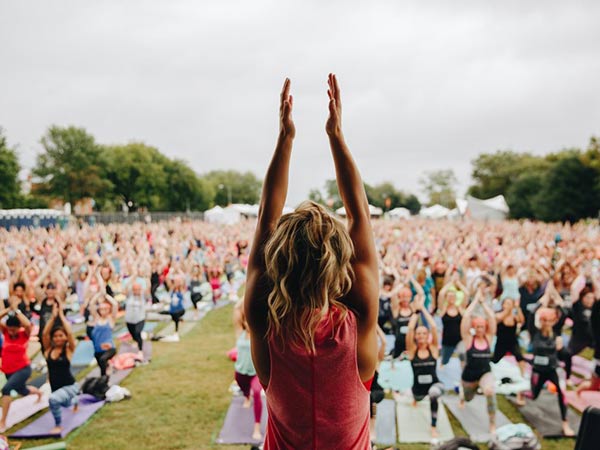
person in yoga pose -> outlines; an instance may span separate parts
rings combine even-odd
[[[79,386],[72,374],[70,362],[75,350],[75,340],[68,321],[65,317],[61,307],[55,303],[52,314],[43,331],[42,337],[45,349],[44,354],[47,363],[49,380],[52,392],[49,399],[49,407],[55,422],[55,427],[50,430],[50,434],[57,434],[62,431],[61,422],[62,416],[61,407],[68,407],[73,405],[76,412],[78,406],[77,397],[79,390]]]
[[[548,308],[542,308],[537,311],[536,320],[539,320],[539,328],[535,333],[532,340],[532,350],[533,356],[531,382],[532,398],[537,399],[545,383],[549,381],[556,387],[562,423],[562,428],[564,436],[574,436],[574,432],[571,428],[566,418],[567,410],[567,402],[562,388],[566,388],[560,380],[557,372],[558,364],[558,357],[557,352],[562,346],[562,337],[554,335],[553,326],[557,319],[555,310]]]
[[[457,291],[455,287],[457,283],[462,286],[458,278],[458,273],[455,272],[452,277],[452,282],[443,287],[438,296],[438,302],[439,308],[438,312],[443,324],[442,335],[441,360],[441,364],[440,368],[443,368],[449,361],[461,340],[460,326],[464,309],[461,305],[457,305]]]
[[[11,391],[15,391],[20,395],[25,396],[34,394],[38,396],[38,401],[41,401],[42,394],[40,390],[35,387],[25,385],[32,373],[30,361],[27,355],[27,348],[32,328],[31,322],[19,308],[17,298],[11,298],[11,307],[3,310],[0,314],[0,320],[9,315],[5,322],[0,322],[0,330],[3,336],[3,342],[1,354],[2,365],[1,369],[7,379],[5,384],[2,388],[2,398],[1,402],[2,414],[0,421],[0,434],[6,430],[6,421],[12,400]]]
[[[253,401],[254,423],[254,427],[252,435],[252,439],[258,441],[262,440],[261,425],[262,409],[261,386],[254,367],[251,354],[250,333],[243,309],[243,302],[241,301],[235,305],[233,316],[234,327],[237,339],[236,341],[237,355],[235,366],[235,379],[245,398],[244,408],[249,408],[251,404],[251,400]]]
[[[386,337],[384,332],[378,325],[377,329],[378,343],[378,361],[377,368],[375,371],[371,386],[370,401],[371,406],[370,413],[370,433],[372,445],[374,447],[376,440],[376,430],[375,428],[377,412],[377,404],[383,400],[385,395],[384,390],[378,383],[379,365],[385,358],[386,342]]]
[[[497,364],[505,355],[509,353],[513,355],[519,364],[521,375],[525,375],[526,363],[521,351],[518,340],[518,328],[523,325],[525,320],[524,315],[518,303],[515,299],[509,297],[505,297],[502,301],[502,310],[496,313],[497,329],[497,338],[492,359],[493,364]],[[517,404],[521,406],[525,404],[522,394],[522,392],[517,392]]]
[[[439,344],[436,323],[421,300],[415,307],[415,314],[411,318],[408,327],[408,332],[406,339],[407,354],[412,366],[414,378],[412,389],[414,406],[420,401],[429,396],[431,412],[431,438],[437,439],[439,435],[437,429],[438,400],[444,391],[444,386],[437,378],[436,367],[439,356]],[[420,314],[422,314],[429,327],[417,326]]]
[[[378,272],[377,255],[370,218],[369,207],[362,179],[342,134],[340,90],[336,76],[328,77],[329,113],[326,129],[335,166],[338,186],[347,215],[347,228],[323,207],[313,202],[304,202],[292,213],[281,215],[287,197],[289,166],[295,129],[292,117],[293,100],[290,94],[290,81],[286,78],[281,95],[279,136],[273,158],[265,176],[256,230],[249,261],[244,306],[250,330],[253,361],[260,381],[265,388],[268,412],[268,422],[264,448],[268,450],[330,448],[369,449],[369,388],[377,363]]]
[[[175,326],[175,331],[174,336],[177,340],[179,337],[179,324],[185,314],[184,298],[183,293],[185,289],[185,278],[178,276],[173,279],[171,284],[169,309],[168,313],[170,314]]]
[[[127,296],[125,306],[125,319],[129,333],[130,333],[132,338],[137,344],[139,351],[139,355],[143,360],[143,342],[142,333],[145,324],[146,306],[146,301],[143,290],[142,285],[135,280],[134,280],[130,288],[127,292]]]
[[[392,328],[394,332],[395,338],[394,348],[392,349],[391,354],[394,359],[403,356],[406,349],[406,336],[408,332],[408,325],[412,316],[415,314],[411,303],[412,293],[409,287],[401,287],[398,293],[392,300],[390,310],[390,320],[392,324]]]
[[[480,387],[486,398],[490,433],[495,433],[496,400],[495,393],[495,380],[491,371],[490,362],[492,357],[491,348],[491,343],[496,333],[496,320],[493,312],[486,303],[485,298],[484,284],[482,281],[478,286],[474,301],[470,304],[466,310],[461,323],[461,335],[466,351],[466,360],[462,375],[462,389],[460,393],[460,403],[463,408],[465,402],[471,401]],[[486,317],[473,317],[473,311],[477,308],[482,309]],[[474,335],[471,334],[471,329],[474,329]]]
[[[95,355],[102,376],[107,375],[107,371],[109,360],[115,356],[116,352],[113,336],[113,333],[118,307],[116,302],[110,295],[101,293],[96,295],[91,302],[90,308],[94,318],[94,325],[92,333],[92,339],[94,346]]]

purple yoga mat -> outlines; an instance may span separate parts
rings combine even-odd
[[[39,438],[66,437],[69,433],[83,424],[99,409],[104,405],[104,401],[98,401],[93,397],[83,393],[79,398],[79,410],[73,413],[73,408],[62,408],[62,425],[63,429],[60,434],[50,434],[49,432],[55,425],[52,414],[48,412],[22,429],[11,435],[11,438],[28,439]]]
[[[249,408],[243,408],[244,396],[239,396],[233,398],[228,411],[221,431],[216,441],[219,444],[259,444],[261,443],[252,439],[252,435],[254,424],[254,420],[253,405]],[[261,420],[261,433],[265,436],[267,413],[265,402],[263,398],[263,408]]]

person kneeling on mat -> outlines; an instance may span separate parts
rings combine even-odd
[[[406,338],[406,350],[413,370],[414,378],[412,389],[414,399],[412,404],[416,407],[418,402],[429,396],[431,412],[431,435],[433,439],[438,439],[437,423],[438,401],[444,390],[443,384],[439,382],[436,371],[437,360],[439,356],[438,334],[435,322],[423,304],[421,299],[415,307],[415,314],[411,317]],[[425,326],[417,326],[420,312],[427,322],[429,329]]]
[[[571,428],[566,418],[567,410],[567,405],[563,390],[564,384],[560,380],[557,372],[558,364],[558,351],[563,346],[561,337],[554,336],[553,326],[557,319],[556,310],[549,308],[540,308],[537,313],[537,317],[540,325],[532,340],[533,354],[533,368],[531,378],[532,399],[537,399],[545,383],[549,381],[555,385],[558,396],[559,405],[562,422],[563,435],[570,437],[574,436],[574,432]]]
[[[23,396],[34,394],[38,396],[38,402],[42,399],[42,394],[40,390],[35,387],[25,385],[31,374],[31,368],[30,361],[27,355],[27,348],[32,328],[32,324],[18,307],[18,303],[12,300],[10,309],[6,309],[0,313],[0,319],[10,314],[5,323],[0,322],[0,329],[4,340],[2,348],[2,371],[6,376],[7,380],[2,389],[2,416],[0,422],[0,432],[6,431],[6,421],[12,400],[10,391],[14,391]]]
[[[489,417],[489,425],[490,433],[495,434],[496,401],[495,392],[495,380],[491,371],[490,362],[492,356],[490,344],[496,333],[496,321],[494,313],[485,302],[484,283],[480,283],[474,300],[468,307],[461,322],[461,336],[466,349],[466,362],[462,374],[462,388],[460,392],[460,406],[464,408],[464,402],[473,400],[479,386],[486,398]],[[473,317],[473,310],[479,306],[488,318],[480,317]],[[471,328],[474,328],[474,335],[471,335]]]
[[[57,434],[62,431],[61,422],[62,416],[61,407],[74,406],[74,412],[78,409],[77,396],[79,392],[79,386],[71,372],[71,360],[75,350],[75,340],[68,321],[65,317],[61,307],[55,304],[52,311],[52,316],[44,328],[42,338],[45,350],[44,355],[47,362],[49,380],[52,392],[49,399],[49,407],[55,422],[55,427],[50,430],[50,434]]]

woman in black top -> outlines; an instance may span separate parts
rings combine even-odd
[[[575,436],[566,419],[567,407],[563,391],[557,372],[558,360],[557,350],[562,347],[562,338],[555,336],[552,328],[556,320],[556,314],[554,310],[549,308],[540,308],[536,315],[539,319],[540,329],[536,331],[532,341],[533,357],[532,365],[533,369],[531,378],[532,394],[533,398],[537,399],[545,383],[549,381],[554,384],[557,390],[562,423],[563,434],[566,436]]]
[[[491,343],[496,333],[496,320],[494,314],[485,301],[484,283],[480,283],[474,300],[466,310],[461,323],[461,336],[466,349],[466,361],[462,375],[462,386],[460,403],[463,405],[474,398],[478,388],[481,388],[486,398],[490,433],[495,433],[496,400],[495,395],[495,381],[491,371],[490,362],[492,357],[491,348]],[[476,307],[483,309],[486,317],[473,317],[473,312]],[[475,330],[471,336],[471,329]]]
[[[466,290],[458,278],[458,273],[455,272],[450,283],[445,286],[440,292],[438,296],[439,315],[441,316],[443,326],[442,333],[441,364],[441,368],[448,363],[457,346],[461,342],[460,326],[464,309],[461,305],[457,305],[457,289],[461,289],[461,285]]]
[[[74,404],[74,410],[77,410],[77,396],[79,392],[79,387],[70,370],[70,362],[75,349],[75,340],[69,324],[64,315],[62,308],[55,304],[52,315],[43,332],[43,338],[48,371],[48,376],[52,392],[49,399],[49,406],[55,421],[55,427],[50,430],[50,434],[58,434],[62,431],[61,422],[62,416],[60,407],[68,407]]]
[[[406,339],[407,354],[412,366],[414,378],[412,390],[414,405],[428,396],[430,400],[431,416],[431,438],[438,438],[437,423],[438,401],[442,394],[445,386],[439,382],[436,371],[437,360],[439,356],[439,350],[438,335],[435,321],[423,305],[423,300],[416,305],[415,314],[410,318],[409,329]],[[423,314],[429,328],[417,325],[419,313]]]
[[[411,289],[404,287],[399,290],[398,295],[393,298],[390,310],[390,320],[394,331],[395,339],[394,347],[391,353],[394,359],[402,355],[406,349],[406,336],[408,332],[408,326],[411,317],[414,313],[410,303],[412,295]]]
[[[591,316],[592,310],[595,300],[595,295],[592,287],[586,286],[581,291],[578,298],[574,299],[571,312],[571,317],[573,321],[572,334],[568,347],[571,355],[576,355],[588,347],[593,348],[594,340],[593,331],[591,325]]]
[[[525,320],[524,315],[517,302],[510,298],[505,298],[502,302],[502,310],[496,313],[497,329],[497,338],[492,359],[492,363],[496,364],[508,353],[512,354],[519,364],[521,375],[525,375],[526,363],[521,351],[518,341],[518,332]],[[517,404],[523,406],[525,402],[520,391],[517,394]]]

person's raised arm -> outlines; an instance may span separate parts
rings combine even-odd
[[[461,320],[460,328],[461,336],[462,340],[466,342],[471,336],[470,332],[471,326],[471,319],[472,313],[476,306],[478,302],[473,300],[469,305],[465,311],[463,316]]]
[[[493,311],[484,301],[480,300],[482,306],[488,321],[488,334],[491,339],[496,336],[497,325],[497,321]]]
[[[422,307],[421,312],[429,326],[430,333],[432,337],[431,346],[437,351],[439,347],[439,338],[438,333],[437,326],[433,317],[427,310],[426,308]]]
[[[244,298],[244,309],[248,324],[254,332],[254,336],[263,336],[266,329],[267,307],[266,303],[268,290],[264,276],[265,270],[264,247],[282,214],[286,199],[288,189],[289,167],[295,131],[295,126],[292,118],[293,98],[290,94],[290,80],[286,78],[281,92],[279,113],[280,119],[279,132],[275,150],[265,176],[263,184],[256,229],[248,261],[246,290]]]
[[[355,272],[355,278],[352,290],[347,298],[347,304],[361,316],[368,319],[365,323],[359,318],[359,324],[374,328],[378,309],[378,277],[377,256],[370,219],[369,207],[363,183],[358,169],[346,144],[342,130],[342,116],[341,95],[336,75],[330,74],[328,79],[329,115],[326,125],[326,131],[328,135],[336,172],[336,179],[341,198],[345,208],[350,236],[354,245],[354,253],[353,268]]]
[[[415,331],[417,327],[417,324],[419,316],[418,314],[413,314],[410,319],[408,325],[408,331],[405,338],[406,342],[406,350],[412,357],[416,351],[415,335]]]

